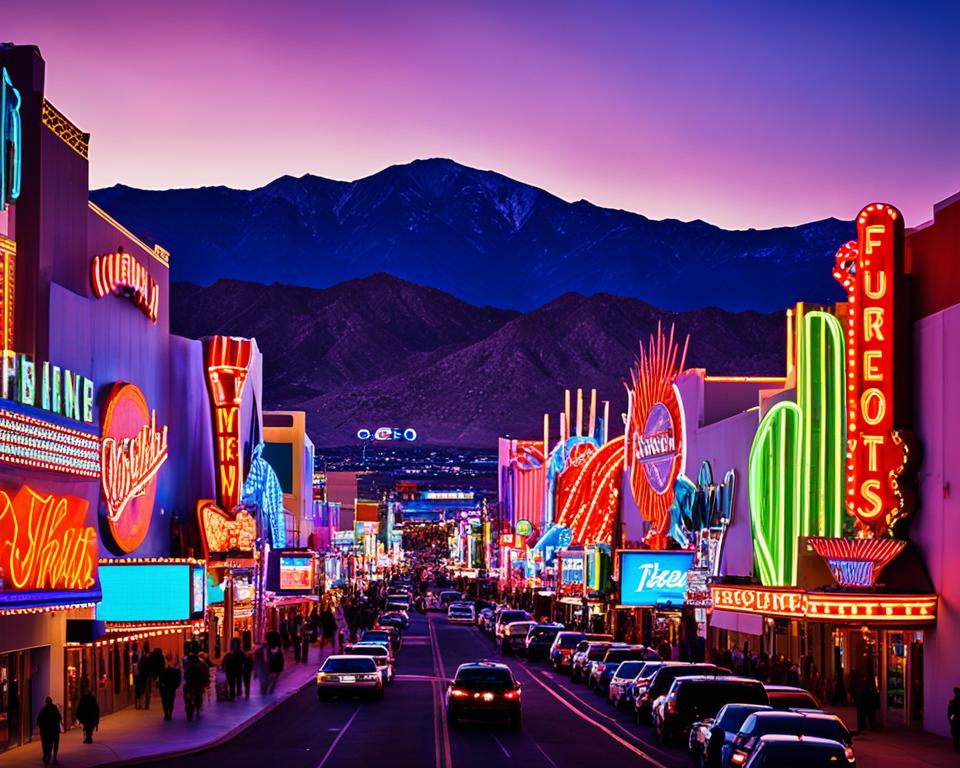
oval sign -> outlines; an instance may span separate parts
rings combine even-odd
[[[531,535],[532,531],[532,524],[529,520],[521,519],[516,522],[515,529],[516,534],[525,538]]]
[[[634,435],[634,459],[641,466],[652,489],[659,494],[663,494],[670,488],[672,481],[672,466],[677,454],[676,449],[676,437],[673,419],[666,405],[658,402],[654,404],[647,416],[642,433]]]

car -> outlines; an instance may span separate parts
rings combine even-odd
[[[489,633],[493,631],[493,624],[495,609],[491,608],[482,608],[477,615],[477,624],[480,630],[484,632]]]
[[[409,616],[406,611],[396,610],[391,610],[383,613],[377,618],[377,623],[382,626],[392,626],[402,630],[409,626]]]
[[[409,612],[411,605],[410,600],[400,600],[388,599],[385,604],[385,611],[391,612],[396,611],[407,613]]]
[[[653,717],[655,732],[661,743],[666,744],[678,737],[686,738],[694,723],[709,717],[714,717],[726,703],[768,704],[768,698],[761,682],[750,678],[710,674],[712,675],[682,676],[676,678],[667,694],[657,699],[653,707]]]
[[[785,710],[822,711],[821,703],[808,691],[802,688],[791,686],[765,684],[771,706],[776,709]]]
[[[587,640],[578,644],[571,661],[571,676],[574,682],[586,682],[588,674],[588,666],[595,661],[602,660],[608,648],[614,645],[613,640],[591,641]]]
[[[378,644],[368,643],[349,644],[341,651],[340,655],[349,656],[368,656],[374,658],[383,678],[385,684],[389,684],[393,679],[394,674],[393,663],[393,658],[387,646]]]
[[[845,757],[849,762],[854,759],[852,737],[843,722],[836,715],[825,713],[806,713],[782,711],[752,713],[744,722],[734,739],[731,747],[729,764],[730,768],[740,768],[746,764],[764,735],[777,735],[814,737],[831,740],[843,744],[845,748]]]
[[[399,652],[401,643],[399,630],[394,627],[386,626],[388,627],[377,627],[363,632],[360,639],[366,641],[373,641],[383,644],[389,644],[391,650],[395,655]]]
[[[680,676],[729,674],[730,671],[710,663],[661,662],[661,666],[655,670],[647,685],[643,686],[637,685],[634,696],[634,704],[635,716],[638,724],[648,724],[652,722],[653,703],[660,697],[668,693],[674,680]]]
[[[641,660],[625,660],[618,665],[610,679],[608,687],[608,700],[618,709],[623,709],[632,704],[633,681],[643,668],[649,662]]]
[[[439,601],[440,609],[444,610],[448,608],[450,603],[454,601],[458,601],[463,599],[463,596],[461,592],[452,590],[444,590],[439,593]]]
[[[373,656],[333,655],[327,658],[318,671],[316,678],[318,700],[322,701],[337,695],[365,695],[375,698],[382,698],[384,693],[383,677]]]
[[[729,763],[729,755],[733,740],[746,718],[755,712],[773,710],[769,705],[730,703],[722,707],[714,718],[706,718],[692,724],[688,742],[688,752],[694,764],[700,768],[718,768]]]
[[[573,655],[578,645],[586,639],[585,633],[575,631],[562,631],[557,633],[548,653],[548,660],[555,671],[560,671],[571,668]]]
[[[602,660],[595,661],[590,669],[587,686],[599,694],[606,695],[611,678],[621,662],[629,660],[648,660],[648,651],[646,647],[641,645],[625,645],[623,646],[611,646],[607,651]]]
[[[831,740],[814,737],[782,735],[770,735],[761,737],[758,745],[744,768],[836,768],[841,765],[850,768],[856,768],[856,758],[847,754],[851,751],[842,744]]]
[[[473,604],[453,603],[449,606],[447,614],[448,621],[452,623],[470,624],[472,625],[475,621],[476,616]]]
[[[460,665],[446,692],[446,710],[448,723],[455,726],[462,718],[477,719],[506,719],[513,728],[519,728],[522,720],[521,687],[516,681],[510,668],[505,664],[487,661],[480,661]]]
[[[549,623],[547,624],[537,624],[529,629],[525,639],[525,654],[529,662],[547,658],[550,649],[557,634],[564,628],[563,624],[557,623]]]
[[[525,652],[527,634],[532,627],[536,626],[536,622],[532,620],[525,620],[512,622],[505,627],[500,643],[501,647],[501,651],[504,655],[517,654]]]
[[[496,617],[494,634],[498,640],[502,639],[504,635],[506,626],[512,622],[525,621],[533,622],[533,618],[527,611],[507,608],[500,611]]]

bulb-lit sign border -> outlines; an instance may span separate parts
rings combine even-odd
[[[920,624],[935,622],[938,602],[936,595],[905,595],[831,592],[812,592],[796,589],[714,584],[710,586],[713,608],[782,618],[815,620],[859,624],[875,622]]]
[[[94,479],[100,477],[100,440],[97,435],[63,426],[59,424],[5,408],[0,408],[0,461],[29,468],[52,471],[68,475]]]
[[[160,297],[159,287],[146,266],[121,247],[115,253],[95,256],[91,263],[91,282],[96,298],[103,298],[110,294],[128,297],[153,323],[157,322]]]
[[[148,532],[153,512],[156,488],[156,476],[168,457],[167,426],[158,429],[155,411],[150,411],[142,391],[133,384],[119,383],[112,389],[103,413],[101,452],[101,483],[109,528],[114,542],[124,552],[132,552],[142,543]]]
[[[900,479],[910,460],[909,437],[901,428],[909,428],[910,378],[913,374],[910,343],[908,291],[904,283],[905,270],[903,217],[897,209],[887,204],[874,203],[865,207],[857,217],[858,241],[848,243],[838,251],[833,275],[848,293],[846,402],[847,406],[847,490],[846,509],[858,521],[862,529],[876,535],[890,535],[898,523],[912,513],[911,496],[903,492]]]

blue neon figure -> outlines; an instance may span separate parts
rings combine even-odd
[[[20,92],[14,87],[7,69],[3,68],[0,74],[0,155],[0,210],[4,210],[9,203],[19,198],[21,183],[22,148],[22,130],[20,113],[21,99]]]
[[[278,478],[271,465],[261,456],[265,445],[261,442],[253,449],[250,470],[242,488],[242,500],[245,505],[259,507],[262,513],[265,529],[269,534],[271,547],[281,548],[286,546],[285,525],[282,488]]]

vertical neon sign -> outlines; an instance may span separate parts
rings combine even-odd
[[[901,330],[909,320],[908,295],[904,285],[904,228],[902,215],[891,205],[875,203],[865,207],[857,217],[857,242],[849,242],[838,251],[833,275],[848,292],[846,405],[848,422],[846,455],[847,485],[846,509],[857,520],[864,535],[893,535],[896,524],[910,515],[912,507],[900,481],[910,458],[907,434],[896,427],[909,425],[911,363],[909,329]]]
[[[20,92],[14,87],[7,69],[3,67],[0,71],[0,211],[4,210],[8,203],[16,200],[20,196],[22,152],[22,131],[20,111],[21,101]]]
[[[215,445],[218,470],[218,486],[220,506],[229,512],[240,502],[242,466],[240,431],[240,409],[244,385],[248,375],[252,349],[252,340],[234,337],[216,336],[209,339],[207,351],[207,375],[213,409]]]

